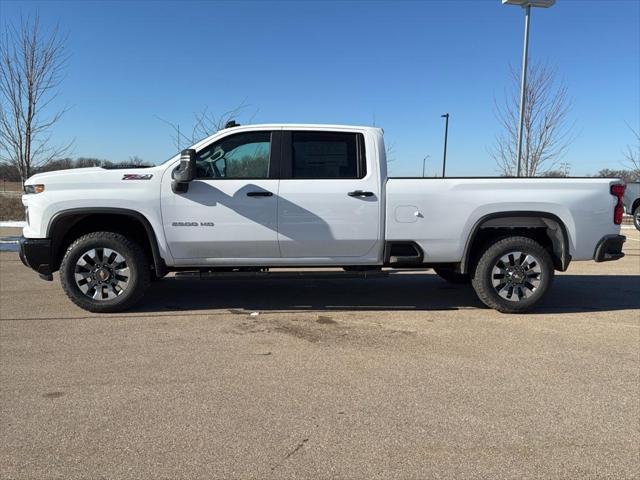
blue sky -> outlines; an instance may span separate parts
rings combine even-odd
[[[71,55],[58,103],[71,108],[54,131],[61,144],[75,137],[74,155],[123,160],[134,154],[158,164],[174,152],[169,128],[155,117],[163,117],[187,127],[192,121],[192,112],[207,106],[214,112],[223,112],[245,101],[250,106],[239,120],[260,123],[279,122],[373,124],[384,127],[386,141],[395,145],[392,175],[421,175],[422,158],[428,154],[427,174],[433,174],[441,162],[444,124],[440,114],[450,112],[448,175],[494,175],[498,170],[488,151],[499,128],[493,112],[495,102],[509,86],[509,63],[519,69],[523,34],[523,12],[517,7],[501,5],[500,0],[385,2],[294,2],[55,2],[1,0],[0,18],[3,23],[38,11],[44,25],[58,25],[69,33],[68,50]],[[530,58],[554,65],[569,89],[576,138],[563,160],[570,163],[572,175],[584,175],[605,167],[620,169],[625,145],[633,140],[625,122],[640,129],[640,2],[633,0],[612,1],[558,0],[553,9],[532,11]]]

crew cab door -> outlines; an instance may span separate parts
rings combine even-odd
[[[362,132],[296,130],[282,131],[282,161],[280,186],[278,198],[278,237],[282,258],[305,258],[310,260],[304,263],[331,264],[366,263],[375,261],[379,254],[380,238],[381,188],[379,180],[379,172],[374,161],[367,161],[367,150]],[[377,159],[372,152],[376,149],[371,148],[372,159]]]
[[[278,161],[279,153],[274,153],[274,137],[279,134],[269,131],[250,131],[230,134],[197,151],[197,178],[188,184],[188,190],[183,193],[174,193],[170,186],[171,178],[163,181],[162,212],[165,233],[172,256],[181,264],[224,264],[226,260],[236,265],[251,263],[251,259],[279,257],[277,230]]]

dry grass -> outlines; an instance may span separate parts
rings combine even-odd
[[[13,195],[2,195],[0,192],[0,221],[9,220],[18,220],[20,221],[25,219],[24,214],[24,207],[22,204],[21,197]]]
[[[14,182],[15,181],[10,181],[0,180],[0,192],[18,192],[22,191],[23,187],[22,188],[22,183],[18,181]]]

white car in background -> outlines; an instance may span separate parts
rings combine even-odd
[[[634,225],[636,229],[640,230],[640,182],[629,182],[627,184],[623,200],[626,212],[633,216]]]

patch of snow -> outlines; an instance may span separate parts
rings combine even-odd
[[[23,227],[27,226],[25,221],[0,221],[0,227],[25,228]]]

